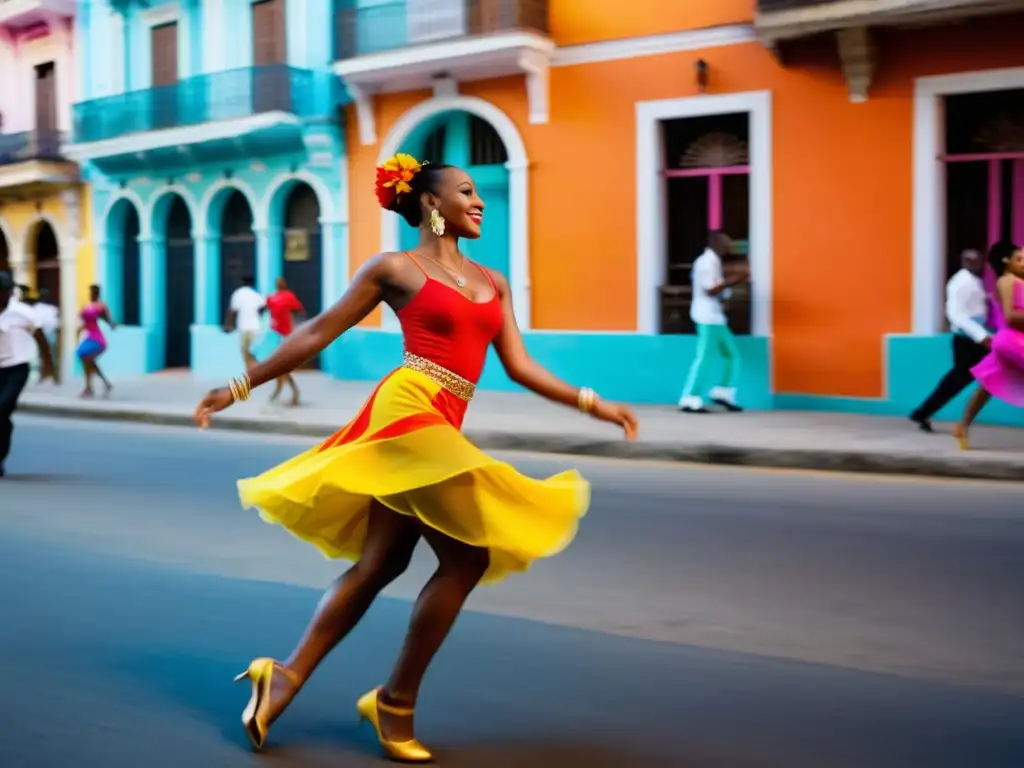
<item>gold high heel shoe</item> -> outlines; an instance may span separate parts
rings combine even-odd
[[[294,685],[298,687],[298,681],[294,674],[271,658],[258,658],[251,661],[249,667],[235,678],[235,683],[248,679],[252,685],[252,691],[250,699],[242,714],[242,723],[249,738],[256,749],[261,749],[265,742],[270,725],[267,719],[265,709],[270,704],[271,686],[274,673],[279,672]]]
[[[953,434],[954,438],[958,441],[959,448],[961,451],[965,451],[969,450],[969,444],[968,435],[963,432],[959,427],[954,429]]]
[[[411,717],[414,713],[414,709],[394,707],[380,701],[380,688],[367,692],[358,700],[357,707],[361,721],[368,721],[375,730],[379,741],[387,757],[396,761],[410,763],[427,763],[433,760],[432,754],[416,739],[400,742],[393,742],[385,739],[380,725],[379,713],[383,712],[400,717]]]

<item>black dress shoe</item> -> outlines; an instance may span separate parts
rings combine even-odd
[[[686,406],[680,406],[677,410],[682,413],[697,413],[706,414],[711,412],[705,407],[703,406],[698,407]]]
[[[716,404],[722,407],[729,412],[742,412],[743,408],[737,404],[727,401],[723,399],[713,399],[712,401]]]
[[[910,420],[918,425],[918,427],[922,432],[929,433],[933,433],[932,423],[931,425],[931,419],[922,417],[916,414],[911,414]]]

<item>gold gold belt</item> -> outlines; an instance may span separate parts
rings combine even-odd
[[[404,355],[403,367],[423,373],[447,391],[467,402],[471,401],[475,392],[475,385],[470,381],[431,361],[406,351]]]

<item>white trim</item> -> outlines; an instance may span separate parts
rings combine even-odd
[[[531,323],[531,306],[528,174],[529,162],[524,142],[515,124],[507,114],[493,104],[481,98],[460,95],[447,97],[434,97],[421,102],[405,112],[395,121],[381,145],[377,163],[379,164],[399,151],[402,143],[423,121],[442,113],[453,111],[468,112],[488,122],[500,136],[505,147],[509,160],[506,166],[509,172],[509,272],[508,279],[517,321],[522,330],[529,330]],[[381,211],[381,252],[398,250],[400,221],[398,215]],[[397,318],[385,309],[383,325],[393,329],[397,328]]]
[[[912,320],[912,332],[917,335],[932,335],[943,332],[943,288],[946,278],[945,259],[940,256],[946,252],[945,219],[945,167],[939,157],[943,152],[945,133],[943,96],[958,94],[1024,88],[1024,67],[960,73],[951,75],[916,78],[914,88],[913,163],[913,196],[911,201],[913,221]]]
[[[152,228],[156,206],[164,196],[179,196],[186,203],[191,219],[191,229],[196,231],[197,219],[199,212],[199,207],[194,194],[189,188],[179,184],[172,184],[159,187],[149,196],[147,217]]]
[[[139,218],[139,238],[150,237],[150,226],[149,209],[137,191],[130,188],[116,190],[104,208],[102,215],[98,223],[102,231],[97,233],[105,243],[107,236],[106,226],[110,216],[116,204],[122,200],[126,200],[133,205]]]
[[[172,0],[156,7],[148,8],[139,12],[139,17],[143,27],[150,28],[173,23],[179,23],[181,19],[181,9],[179,3]]]
[[[2,217],[0,217],[0,233],[4,238],[8,247],[8,258],[9,264],[13,272],[14,266],[18,264],[17,259],[21,253],[20,243],[15,232],[12,229],[9,223]]]
[[[750,115],[750,250],[752,321],[752,334],[758,336],[770,336],[772,329],[771,309],[772,295],[772,123],[770,90],[642,102],[636,103],[637,333],[658,334],[658,288],[663,283],[667,248],[665,227],[666,205],[664,180],[661,175],[663,151],[660,122],[671,119],[744,112]]]
[[[646,56],[660,55],[739,44],[758,42],[753,24],[738,24],[662,34],[559,47],[552,54],[550,63],[551,67],[562,67],[629,59]]]
[[[217,194],[224,189],[236,189],[246,197],[253,215],[253,228],[254,233],[267,227],[266,221],[263,216],[264,208],[260,203],[260,199],[253,191],[251,187],[242,180],[233,177],[229,179],[222,178],[217,180],[206,189],[199,203],[199,220],[192,225],[197,237],[206,236],[210,207]]]
[[[106,157],[135,154],[155,149],[196,144],[200,142],[241,137],[254,132],[281,125],[301,125],[301,118],[281,111],[275,111],[234,119],[201,123],[196,125],[178,127],[162,130],[142,132],[93,142],[69,144],[60,148],[64,156],[81,164],[90,161]]]
[[[299,170],[295,172],[286,172],[276,175],[265,187],[265,191],[261,204],[263,208],[263,221],[270,223],[271,208],[275,197],[281,187],[291,181],[305,183],[313,189],[317,197],[320,211],[319,215],[321,219],[335,222],[341,213],[327,183],[320,177],[306,170]]]

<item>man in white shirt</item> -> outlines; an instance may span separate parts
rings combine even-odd
[[[909,417],[924,432],[932,432],[931,418],[974,380],[971,369],[983,359],[990,349],[991,341],[989,330],[985,326],[989,311],[989,299],[982,280],[985,267],[984,257],[977,250],[965,250],[961,257],[962,268],[953,275],[947,283],[945,310],[952,334],[953,365],[926,400]]]
[[[242,356],[247,368],[256,362],[251,350],[254,342],[261,329],[260,315],[266,308],[266,299],[254,289],[255,281],[251,275],[246,275],[243,279],[243,284],[231,294],[228,317],[225,330],[230,331],[236,328],[239,332]]]
[[[49,345],[41,329],[37,316],[31,307],[13,297],[14,283],[10,272],[0,270],[0,477],[4,476],[4,463],[9,453],[13,431],[12,417],[19,397],[28,380],[30,365],[38,348],[44,375],[52,375],[53,365]]]
[[[678,405],[681,411],[691,413],[708,413],[701,395],[697,393],[697,387],[707,374],[715,356],[721,359],[722,367],[719,385],[711,388],[708,393],[711,401],[730,411],[742,411],[736,400],[736,389],[740,360],[735,340],[728,326],[722,302],[729,294],[730,289],[748,279],[745,273],[726,280],[723,273],[722,257],[732,252],[732,242],[728,235],[721,231],[710,232],[707,248],[693,264],[691,276],[692,292],[690,315],[696,327],[698,338],[696,356],[690,368]]]

